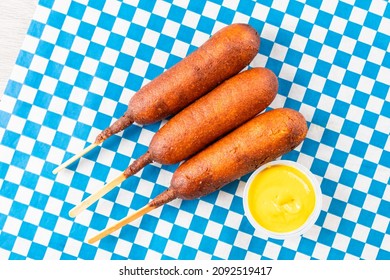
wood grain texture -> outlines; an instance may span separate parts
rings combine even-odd
[[[0,1],[0,75],[0,99],[1,99],[10,76],[18,54],[24,40],[27,30],[32,18],[37,5],[37,0],[13,0],[9,1]]]

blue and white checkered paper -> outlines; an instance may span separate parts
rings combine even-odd
[[[346,0],[342,1],[239,1],[235,0],[191,1],[164,1],[40,0],[0,105],[0,259],[390,259],[390,190],[389,186],[390,163],[390,68],[390,5],[385,1]],[[260,51],[250,66],[263,66],[273,70],[279,79],[279,93],[270,108],[289,107],[300,111],[308,121],[309,133],[303,144],[282,158],[297,161],[309,168],[319,180],[323,194],[323,207],[315,226],[301,237],[283,241],[269,239],[253,229],[244,215],[242,200],[243,187],[249,175],[228,185],[221,190],[198,200],[188,201],[177,200],[157,209],[93,245],[86,244],[87,238],[141,207],[169,186],[170,179],[177,166],[150,165],[122,184],[74,219],[67,216],[70,209],[123,171],[129,163],[146,151],[152,136],[167,120],[148,126],[133,125],[109,140],[56,176],[51,173],[54,168],[92,142],[97,134],[124,113],[129,99],[139,88],[192,52],[220,28],[234,22],[250,23],[261,35]]]

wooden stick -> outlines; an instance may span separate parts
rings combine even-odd
[[[53,171],[52,170],[53,174],[57,174],[57,173],[71,164],[75,161],[80,158],[87,153],[99,145],[100,144],[94,143],[93,143],[77,154],[72,157],[56,168]]]
[[[95,202],[118,185],[124,181],[127,178],[123,173],[104,186],[99,190],[87,198],[68,212],[70,217],[74,217],[76,216]]]
[[[103,196],[115,187],[121,183],[129,177],[133,175],[143,168],[143,167],[152,162],[151,155],[149,152],[147,152],[139,158],[132,163],[123,173],[113,180],[107,184],[101,189],[86,199],[81,204],[70,210],[69,214],[71,217],[75,217],[77,215]]]
[[[124,218],[110,227],[107,228],[102,231],[88,240],[88,243],[91,244],[96,242],[110,234],[121,228],[127,224],[135,220],[149,212],[154,209],[158,207],[159,206],[153,206],[149,204],[147,204],[147,205],[128,216]]]
[[[127,224],[144,215],[152,210],[161,206],[175,199],[176,199],[176,195],[174,191],[170,188],[169,188],[160,194],[151,201],[145,206],[132,214],[124,218],[112,226],[102,231],[98,234],[90,239],[89,239],[88,243],[93,243],[99,240],[120,228]]]

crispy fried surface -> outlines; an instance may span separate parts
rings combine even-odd
[[[193,199],[210,193],[220,188],[230,182],[240,177],[253,171],[263,164],[277,158],[293,149],[301,143],[305,137],[308,129],[304,117],[298,112],[291,109],[284,108],[282,109],[277,109],[261,114],[232,132],[179,166],[173,176],[171,183],[171,187],[177,198],[186,199]]]

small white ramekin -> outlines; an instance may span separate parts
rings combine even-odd
[[[287,160],[276,160],[263,165],[251,174],[245,186],[243,194],[243,203],[245,214],[252,226],[257,230],[262,233],[271,238],[278,239],[286,239],[292,237],[296,237],[301,235],[308,231],[315,223],[320,213],[322,206],[322,194],[321,189],[318,182],[313,174],[305,167],[299,163]],[[267,168],[275,165],[281,165],[290,166],[295,168],[303,173],[308,178],[312,185],[314,189],[315,195],[315,205],[313,211],[303,225],[297,229],[293,231],[284,233],[274,232],[267,229],[263,227],[255,220],[250,211],[248,203],[248,192],[251,184],[257,174],[258,174]]]

